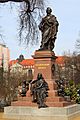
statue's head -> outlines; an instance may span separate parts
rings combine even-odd
[[[37,78],[38,80],[43,78],[42,75],[42,73],[38,73]]]
[[[23,80],[23,84],[26,84],[26,80]]]
[[[46,12],[49,16],[51,14],[52,10],[49,6],[46,10]]]

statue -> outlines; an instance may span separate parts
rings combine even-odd
[[[64,97],[65,95],[65,87],[64,80],[60,80],[62,79],[54,81],[57,83],[57,88],[58,90],[57,91],[59,96],[60,96]]]
[[[47,82],[45,81],[41,73],[38,73],[37,80],[32,81],[31,84],[31,93],[33,97],[33,101],[31,102],[36,102],[38,104],[38,108],[43,108],[48,106],[43,102],[45,102],[45,98],[48,97],[48,92],[47,91],[49,90]]]
[[[41,43],[40,50],[48,50],[52,51],[54,47],[54,45],[56,38],[58,30],[58,26],[59,24],[55,16],[51,14],[52,10],[49,6],[46,11],[47,15],[43,18],[42,19],[41,23],[39,25],[39,29],[41,30],[42,34],[42,39]]]
[[[29,88],[29,84],[25,82],[27,81],[25,80],[23,80],[22,84],[22,88],[21,93],[20,93],[22,97],[25,97],[27,92]]]

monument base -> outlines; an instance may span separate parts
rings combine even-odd
[[[55,81],[55,77],[54,73],[55,69],[55,62],[57,58],[55,55],[56,54],[52,51],[46,50],[39,50],[35,51],[35,52],[33,56],[35,64],[34,65],[34,80],[36,80],[38,73],[41,73],[44,79],[48,84],[49,89],[48,92],[48,96],[45,100],[45,104],[49,107],[62,107],[67,106],[75,103],[71,102],[64,101],[66,100],[63,97],[59,96],[58,95],[57,89],[57,85]],[[30,90],[30,86],[29,89],[26,94],[26,97],[24,97],[18,96],[18,101],[14,102],[11,102],[11,106],[24,106],[28,107],[26,106],[34,107],[38,106],[37,103],[33,103],[32,100],[31,92]]]
[[[2,117],[10,119],[11,120],[11,119],[18,120],[63,120],[61,119],[66,120],[73,120],[73,118],[75,118],[79,116],[80,116],[80,105],[78,104],[74,104],[76,105],[72,105],[65,107],[54,107],[42,108],[38,109],[37,107],[31,107],[13,106],[5,107],[4,110],[4,116]]]

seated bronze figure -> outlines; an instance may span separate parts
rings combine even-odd
[[[33,101],[31,102],[36,102],[38,104],[38,108],[43,108],[48,106],[45,104],[45,98],[48,97],[48,90],[49,90],[47,82],[45,81],[41,73],[38,73],[37,78],[37,79],[31,82],[31,94],[33,97]]]

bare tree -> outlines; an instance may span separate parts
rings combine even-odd
[[[38,21],[41,14],[44,8],[44,0],[0,0],[0,3],[4,3],[12,1],[10,2],[17,2],[15,3],[19,2],[20,3],[20,7],[19,16],[20,20],[19,23],[20,21],[19,30],[19,41],[25,43],[26,43],[27,46],[30,42],[30,44],[34,44],[37,43],[38,39],[38,30],[37,21]]]
[[[80,54],[80,39],[77,39],[76,42],[76,53],[79,54]]]
[[[79,31],[79,35],[78,40],[77,38],[75,45],[76,47],[76,51],[79,55],[80,53],[80,33]]]
[[[64,61],[62,65],[60,64],[57,65],[56,74],[57,72],[58,79],[63,79],[64,77],[65,81],[66,83],[67,81],[67,83],[72,80],[76,83],[74,84],[76,84],[80,83],[80,55],[78,55],[75,53],[73,53],[73,54],[69,56],[65,55],[64,54],[63,59]]]
[[[8,101],[12,101],[12,100],[17,99],[17,93],[18,92],[17,89],[18,89],[19,84],[21,84],[23,79],[24,80],[24,76],[20,74],[16,73],[14,74],[14,73],[9,73],[8,71],[7,73],[4,72],[3,74],[3,80],[2,77],[0,77],[0,99],[5,98],[5,99],[8,99]],[[1,72],[0,72],[1,73]],[[1,74],[0,74],[1,75]],[[15,82],[16,81],[16,82]]]

